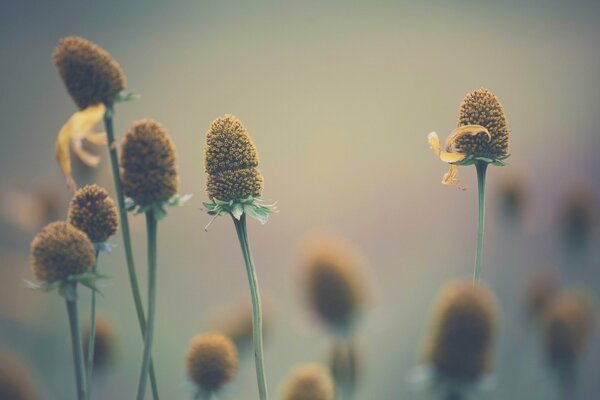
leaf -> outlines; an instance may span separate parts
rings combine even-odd
[[[116,95],[114,99],[114,103],[121,103],[133,101],[137,100],[141,98],[141,95],[133,92],[121,91]]]

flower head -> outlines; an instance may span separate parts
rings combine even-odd
[[[84,187],[78,190],[71,201],[68,213],[68,222],[88,235],[89,239],[94,243],[100,243],[105,242],[108,238],[116,233],[118,225],[118,218],[117,209],[114,202],[108,195],[107,191],[95,184]]]
[[[239,362],[237,350],[233,342],[227,337],[221,334],[215,333],[206,333],[194,337],[187,353],[187,371],[190,378],[200,389],[209,392],[214,392],[219,390],[223,385],[231,380],[237,371]]]
[[[37,280],[46,283],[52,283],[66,280],[69,276],[83,273],[91,269],[95,262],[94,250],[91,242],[85,233],[66,222],[55,222],[46,226],[36,235],[31,244],[31,256],[33,273]]]
[[[8,356],[2,356],[0,359],[0,399],[21,400],[35,400],[40,398],[30,376],[29,372],[19,360]]]
[[[282,400],[333,400],[335,387],[330,374],[324,367],[318,364],[305,364],[296,367],[292,372],[288,378],[283,389]]]
[[[460,105],[457,127],[446,140],[444,149],[442,149],[439,138],[435,132],[431,132],[428,136],[428,141],[432,149],[441,160],[450,164],[450,170],[443,176],[442,183],[447,184],[457,184],[457,169],[459,165],[468,165],[478,162],[493,163],[497,165],[504,165],[503,160],[508,157],[509,134],[506,117],[502,106],[497,97],[486,89],[482,88],[469,93]]]
[[[226,115],[213,121],[206,135],[206,144],[204,152],[205,158],[205,168],[208,175],[207,186],[207,192],[210,199],[217,199],[223,201],[234,201],[251,197],[260,197],[263,187],[263,178],[258,168],[258,156],[256,148],[246,129],[240,120],[232,115]]]
[[[498,322],[498,312],[496,303],[491,293],[482,285],[473,286],[472,282],[464,280],[451,282],[445,285],[439,294],[434,307],[433,324],[427,344],[425,358],[431,365],[437,376],[456,382],[472,383],[477,381],[482,375],[490,370],[491,366],[492,349],[496,334]]]
[[[53,61],[70,95],[81,110],[98,103],[108,104],[112,102],[116,95],[124,89],[126,81],[125,76],[119,65],[108,52],[88,40],[78,37],[67,37],[60,40],[58,47],[53,51]]]
[[[101,368],[109,365],[115,355],[115,339],[116,339],[113,327],[109,320],[104,315],[97,315],[95,324],[94,359],[94,367]],[[90,331],[90,325],[89,323],[85,325],[83,339],[84,353],[87,360]]]
[[[552,366],[560,368],[573,368],[588,345],[595,325],[595,319],[592,301],[586,293],[576,292],[562,293],[552,301],[544,313],[542,322],[544,347],[549,362]]]
[[[140,120],[135,122],[125,137],[122,146],[121,160],[123,188],[124,194],[134,200],[138,205],[143,206],[158,202],[164,202],[176,195],[178,190],[178,173],[176,165],[176,152],[172,141],[161,124],[153,120]]]

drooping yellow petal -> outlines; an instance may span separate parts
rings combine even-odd
[[[428,136],[428,141],[431,148],[441,160],[448,163],[452,163],[457,162],[463,160],[466,156],[466,154],[457,152],[453,152],[445,151],[441,150],[440,142],[439,138],[435,132],[431,132]]]
[[[484,127],[479,125],[465,125],[455,129],[448,137],[445,144],[446,150],[450,151],[454,142],[461,137],[470,135],[472,136],[476,135],[480,133],[484,133],[488,136],[488,141],[491,140],[491,135],[488,130]]]
[[[56,157],[58,164],[66,178],[70,190],[74,192],[77,188],[72,176],[71,162],[69,151],[69,145],[71,144],[78,157],[80,157],[84,163],[90,162],[97,165],[93,158],[94,156],[82,149],[81,145],[81,141],[89,136],[91,131],[102,119],[106,110],[104,104],[100,103],[86,108],[73,114],[61,129],[58,135],[55,148]]]

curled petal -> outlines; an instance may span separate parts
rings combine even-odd
[[[442,184],[447,185],[456,185],[460,182],[459,181],[457,177],[458,171],[458,166],[456,165],[450,165],[450,166],[449,170],[445,173],[442,179]],[[458,186],[459,189],[464,191],[466,188],[462,186]]]
[[[452,163],[457,162],[463,160],[466,156],[466,154],[457,152],[453,152],[445,151],[441,150],[440,142],[439,138],[435,132],[431,132],[428,136],[428,141],[431,148],[441,160],[448,163]]]
[[[488,141],[491,140],[491,135],[488,130],[484,127],[479,125],[465,125],[455,129],[448,137],[445,144],[447,150],[451,149],[453,144],[461,137],[466,136],[473,136],[477,135],[481,133],[485,133],[488,137]]]
[[[81,142],[83,139],[92,138],[92,142],[96,143],[99,139],[94,135],[93,137],[90,133],[94,126],[99,123],[102,119],[106,110],[104,104],[100,103],[86,108],[73,114],[61,129],[58,135],[55,148],[56,157],[58,164],[66,178],[70,190],[74,192],[76,189],[76,185],[72,177],[72,173],[69,149],[70,144],[76,154],[82,161],[88,165],[93,166],[97,165],[98,161],[95,156],[82,149]]]

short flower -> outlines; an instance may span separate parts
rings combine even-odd
[[[78,190],[71,201],[68,212],[68,220],[72,225],[86,233],[93,243],[102,243],[107,241],[109,237],[116,233],[118,225],[118,216],[116,206],[114,202],[108,195],[107,191],[97,185],[93,184],[84,187]]]
[[[234,343],[227,337],[221,334],[215,333],[207,333],[195,336],[190,345],[187,355],[187,371],[190,378],[200,389],[209,392],[218,391],[223,385],[231,380],[237,371],[239,362],[237,350]]]

